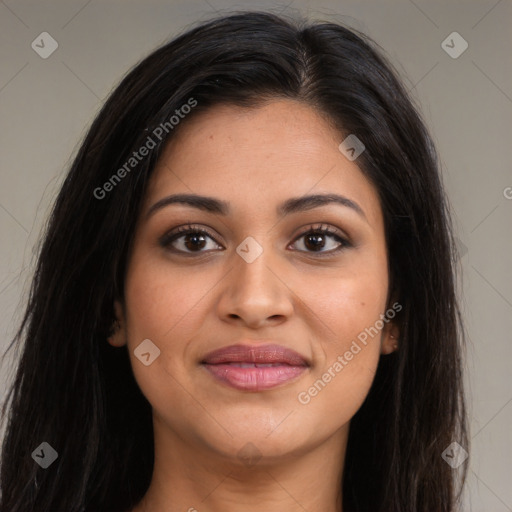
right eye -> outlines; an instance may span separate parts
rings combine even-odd
[[[210,232],[203,228],[195,227],[191,225],[187,225],[166,233],[159,241],[160,245],[172,252],[188,254],[210,252],[208,251],[203,251],[204,247],[207,246],[207,237],[211,240],[219,247]]]

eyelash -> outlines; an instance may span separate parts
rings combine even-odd
[[[197,251],[187,252],[170,248],[171,244],[176,240],[188,234],[198,234],[205,235],[212,239],[215,243],[219,245],[212,234],[207,230],[190,224],[181,227],[174,231],[165,234],[160,238],[159,242],[162,247],[176,253],[189,256],[210,251]],[[295,238],[294,243],[304,236],[311,234],[319,234],[334,237],[342,244],[334,249],[327,251],[301,251],[321,257],[329,256],[351,246],[350,242],[346,239],[339,235],[336,231],[322,225],[310,225],[307,230],[303,232]]]

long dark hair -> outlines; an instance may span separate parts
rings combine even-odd
[[[116,349],[106,342],[114,318],[113,301],[122,297],[126,261],[146,186],[164,145],[196,113],[222,103],[254,108],[269,99],[290,98],[312,106],[340,131],[340,140],[354,133],[367,147],[356,162],[377,189],[383,211],[391,280],[390,295],[403,306],[400,316],[400,349],[392,355],[382,357],[370,392],[351,422],[342,486],[344,511],[453,512],[466,476],[467,462],[454,471],[441,455],[454,440],[469,451],[462,373],[464,344],[456,293],[456,261],[448,211],[433,144],[416,107],[382,51],[369,38],[337,24],[290,19],[265,12],[242,12],[210,20],[187,31],[150,54],[124,77],[92,124],[61,187],[44,234],[26,311],[19,329],[8,350],[24,341],[15,377],[3,406],[3,419],[8,415],[1,462],[1,512],[46,512],[123,511],[135,505],[148,490],[154,459],[151,408],[133,377],[127,351]],[[30,456],[43,441],[58,451],[58,460],[45,471]],[[133,154],[147,142],[150,135],[156,146],[131,169],[125,165]],[[192,98],[196,103],[189,114],[172,129],[168,120]],[[168,131],[154,131],[164,123]]]

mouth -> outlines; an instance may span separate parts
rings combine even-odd
[[[297,379],[308,370],[310,365],[306,359],[296,352],[279,345],[248,346],[239,344],[223,348],[209,353],[201,362],[204,368],[216,379],[236,389],[247,391],[260,391],[274,388]]]

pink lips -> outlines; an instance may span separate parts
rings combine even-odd
[[[237,389],[249,391],[258,391],[272,388],[296,378],[308,369],[309,365],[306,360],[296,352],[279,345],[248,346],[239,344],[226,347],[209,353],[202,362],[203,366],[215,377],[227,384]]]

